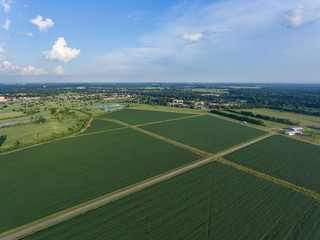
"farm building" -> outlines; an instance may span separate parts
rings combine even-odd
[[[301,131],[305,128],[299,127],[293,127],[288,130],[292,131]]]
[[[284,134],[287,135],[299,135],[303,133],[300,131],[285,131]]]

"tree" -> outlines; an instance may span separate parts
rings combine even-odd
[[[57,109],[56,108],[52,108],[51,107],[50,112],[52,115],[56,113],[57,111]]]

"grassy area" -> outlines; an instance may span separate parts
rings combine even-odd
[[[226,159],[253,169],[284,180],[320,193],[320,163],[319,159],[320,151],[320,147],[314,145],[288,138],[283,136],[278,135],[269,138],[240,150],[225,156]]]
[[[43,239],[154,239],[260,239],[318,239],[320,223],[319,218],[320,210],[318,202],[305,196],[221,164],[217,163],[211,163],[198,168],[106,205],[64,222],[25,238],[30,240]]]
[[[39,124],[29,124],[13,125],[9,127],[4,127],[0,128],[0,136],[5,136],[3,141],[1,141],[0,149],[2,149],[13,146],[15,145],[18,140],[21,143],[30,143],[36,140],[49,137],[53,134],[57,134],[68,131],[68,128],[71,128],[76,125],[78,119],[72,118],[74,119],[67,119],[60,122],[56,119],[47,120],[45,123]]]
[[[1,121],[3,119],[7,119],[20,117],[24,116],[24,113],[23,112],[9,111],[0,111],[0,117]]]
[[[123,127],[123,126],[116,123],[110,122],[104,120],[94,119],[91,123],[89,127],[82,133],[84,134],[97,132],[104,131],[112,129],[119,128]]]
[[[0,232],[8,230],[76,205],[146,179],[201,158],[199,156],[131,129],[124,129],[104,133],[68,138],[0,156],[0,210],[1,214],[0,223]]]
[[[175,121],[143,126],[141,128],[185,144],[211,153],[215,153],[239,144],[246,141],[257,137],[265,133],[265,132],[252,128],[210,116],[199,116],[199,117],[183,119]]]
[[[254,113],[255,114],[259,114],[266,115],[279,118],[289,119],[295,122],[299,122],[301,126],[307,126],[320,125],[320,117],[302,114],[287,112],[284,111],[282,112],[278,110],[266,109],[248,109],[242,111],[249,111]]]
[[[106,118],[119,120],[127,123],[135,125],[136,124],[140,124],[159,121],[171,119],[179,118],[187,116],[191,116],[189,114],[177,113],[164,112],[156,111],[149,111],[130,109],[124,109],[124,110],[108,113],[101,116]]]

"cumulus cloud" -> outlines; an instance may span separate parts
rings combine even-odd
[[[29,65],[30,66],[21,69],[21,75],[46,75],[47,73],[46,71],[42,69],[43,68],[38,69],[34,67]]]
[[[301,5],[288,11],[284,17],[284,24],[288,27],[298,27],[302,25],[315,22],[320,19],[320,13],[315,9],[311,8],[309,9],[304,6],[305,5]]]
[[[4,59],[1,59],[0,57],[0,74],[15,74],[19,72],[20,71],[20,67],[15,65],[8,61]]]
[[[9,0],[5,1],[7,0],[1,0],[0,3],[4,8],[4,10],[6,13],[9,12],[10,8],[10,1]]]
[[[38,18],[32,19],[30,21],[32,24],[37,25],[40,31],[40,32],[44,32],[49,31],[47,30],[51,27],[53,27],[54,23],[50,18],[48,18],[44,20],[43,21],[43,17],[39,15],[39,16],[36,17]]]
[[[4,53],[5,51],[3,47],[5,46],[5,43],[0,43],[0,53]]]
[[[203,37],[203,34],[202,33],[198,33],[192,34],[185,33],[182,37],[184,40],[191,41],[191,42],[198,41]]]
[[[32,37],[34,36],[33,33],[29,32],[25,34],[27,35],[25,36]]]
[[[7,18],[5,22],[2,26],[4,29],[8,31],[11,23],[13,23]]]
[[[5,75],[45,75],[48,73],[42,69],[43,68],[38,69],[32,66],[27,66],[29,67],[22,68],[16,65],[15,65],[8,61],[0,58],[0,74]]]
[[[65,71],[61,65],[58,65],[55,69],[53,73],[57,75],[65,75],[66,74]]]
[[[44,58],[52,61],[56,60],[64,62],[68,62],[73,59],[74,59],[79,56],[80,52],[80,49],[72,49],[67,46],[67,43],[63,37],[60,37],[55,43],[52,48],[52,50],[43,52]]]

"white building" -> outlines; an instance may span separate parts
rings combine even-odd
[[[294,135],[299,135],[303,133],[300,131],[285,131],[284,134],[287,135],[291,135],[289,136]]]

